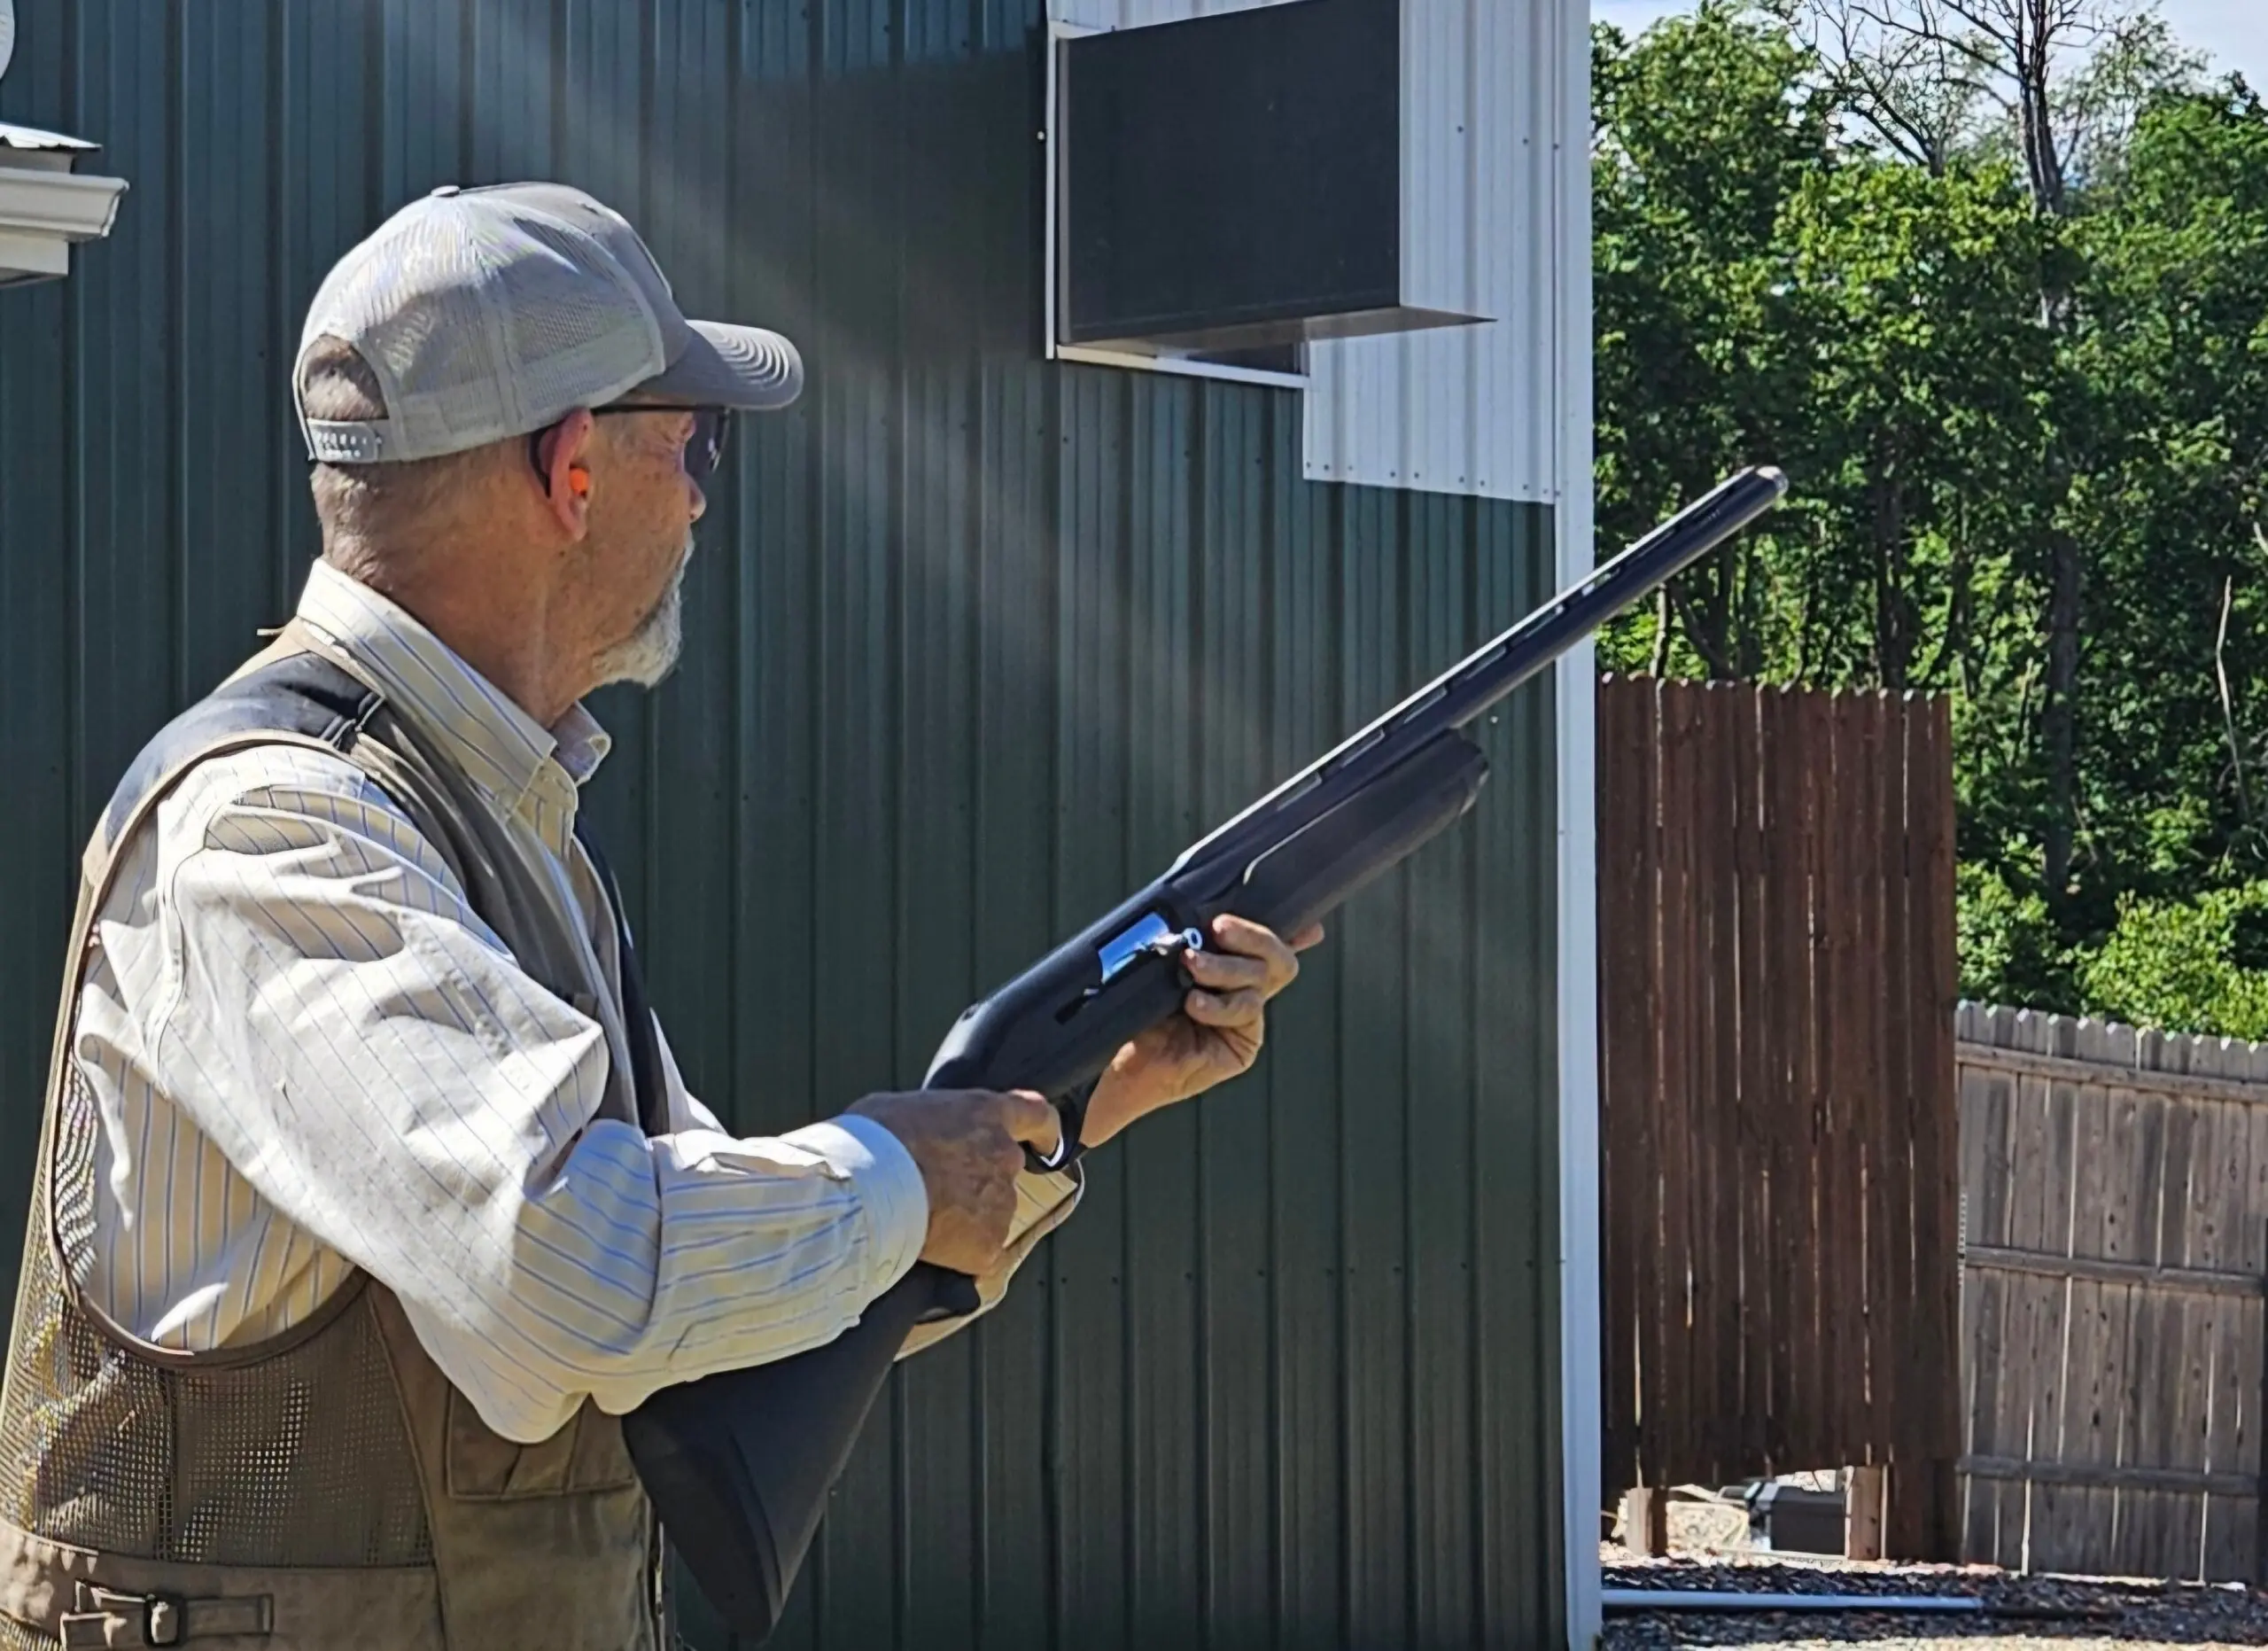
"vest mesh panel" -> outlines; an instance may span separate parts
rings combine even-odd
[[[83,1278],[92,1227],[89,1198],[97,1116],[84,1081],[73,1068],[52,1151],[39,1164],[0,1423],[0,1482],[11,1493],[0,1514],[41,1537],[123,1555],[169,1561],[319,1567],[417,1565],[432,1553],[416,1471],[375,1323],[359,1296],[301,1343],[240,1367],[161,1365],[115,1346],[74,1305],[56,1273],[56,1256]],[[52,1235],[42,1219],[52,1185],[58,1193]],[[183,1415],[199,1419],[194,1429],[175,1428]]]
[[[655,1521],[614,1422],[589,1405],[554,1439],[522,1447],[489,1433],[424,1352],[391,1295],[359,1274],[310,1320],[281,1336],[243,1349],[173,1359],[120,1342],[78,1302],[94,1261],[96,1110],[75,1065],[65,1060],[40,1157],[0,1418],[0,1519],[74,1554],[34,1559],[9,1579],[23,1610],[50,1615],[89,1568],[118,1589],[199,1595],[269,1594],[277,1600],[276,1643],[298,1651],[370,1640],[366,1608],[383,1611],[388,1643],[462,1651],[540,1642],[553,1651],[650,1651],[664,1642]],[[334,744],[401,806],[466,885],[473,904],[534,977],[562,995],[596,1001],[616,1053],[602,1115],[633,1124],[641,1115],[621,1051],[620,1004],[588,955],[586,914],[526,858],[473,783],[339,666],[310,671],[291,627],[236,681],[273,728]],[[153,739],[139,784],[154,787],[237,733],[226,686]],[[0,1651],[51,1651],[53,1640],[0,1616]],[[305,1592],[306,1571],[343,1573],[336,1593]],[[121,790],[106,819],[126,820],[135,805]]]

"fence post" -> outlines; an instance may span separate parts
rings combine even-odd
[[[1846,1559],[1857,1561],[1880,1560],[1884,1555],[1884,1504],[1887,1476],[1884,1465],[1875,1464],[1852,1468],[1846,1495]]]
[[[1652,1557],[1666,1556],[1669,1551],[1667,1523],[1668,1492],[1666,1488],[1641,1486],[1626,1491],[1623,1501],[1623,1545],[1633,1552]]]
[[[1886,1468],[1886,1507],[1884,1512],[1883,1558],[1913,1561],[1949,1562],[1957,1560],[1959,1515],[1953,1462],[1934,1459],[1898,1462]]]

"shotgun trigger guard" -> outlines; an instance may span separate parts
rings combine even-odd
[[[1091,1087],[1074,1099],[1056,1102],[1060,1121],[1060,1141],[1053,1157],[1044,1156],[1028,1143],[1024,1147],[1025,1168],[1031,1173],[1047,1173],[1067,1170],[1083,1156],[1084,1147],[1080,1138],[1087,1101],[1091,1093]]]

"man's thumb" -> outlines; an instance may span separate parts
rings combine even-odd
[[[1054,1106],[1037,1092],[1021,1090],[1005,1093],[1001,1097],[1006,1108],[1005,1123],[1012,1137],[1021,1142],[1038,1148],[1043,1156],[1052,1156],[1060,1140],[1061,1119]]]

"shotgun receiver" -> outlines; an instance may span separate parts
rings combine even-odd
[[[1462,730],[1584,637],[1775,507],[1787,487],[1781,472],[1764,467],[1739,473],[1185,849],[1160,878],[960,1016],[936,1055],[925,1088],[1031,1089],[1052,1097],[1062,1112],[1064,1148],[1048,1169],[1074,1158],[1085,1094],[1121,1045],[1177,1012],[1187,984],[1177,954],[1201,946],[1212,918],[1232,912],[1288,936],[1322,916],[1454,822],[1471,806],[1487,773],[1484,754]],[[976,1310],[974,1281],[920,1263],[835,1342],[797,1356],[662,1390],[624,1420],[625,1439],[666,1531],[708,1599],[739,1632],[759,1641],[774,1627],[835,1483],[907,1335],[917,1324]]]

